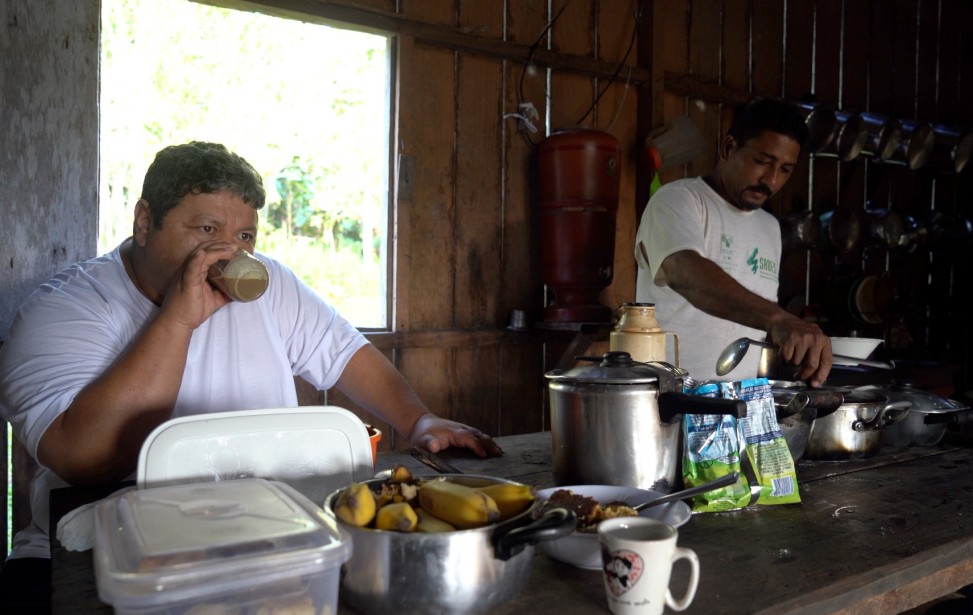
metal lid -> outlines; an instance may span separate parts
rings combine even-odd
[[[928,413],[944,413],[968,409],[967,405],[918,388],[909,382],[894,379],[887,387],[890,397],[894,401],[909,401],[913,411]]]
[[[561,382],[609,384],[647,384],[658,383],[660,378],[660,371],[665,378],[664,367],[656,363],[645,363],[634,361],[628,352],[612,351],[604,354],[600,359],[595,357],[577,357],[578,360],[592,361],[597,363],[576,366],[568,370],[552,370],[546,373],[546,377]]]

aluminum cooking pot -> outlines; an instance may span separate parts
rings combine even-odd
[[[811,427],[817,418],[821,418],[836,411],[844,402],[844,396],[839,390],[830,387],[808,388],[803,382],[791,381],[770,381],[776,409],[776,416],[780,430],[791,453],[793,460],[797,461],[803,457],[806,450]]]
[[[542,504],[538,499],[528,510],[502,523],[472,529],[438,533],[403,533],[350,526],[338,520],[338,524],[352,535],[353,553],[342,569],[340,595],[361,614],[394,613],[398,615],[455,615],[489,612],[515,596],[528,578],[536,543],[566,536],[575,529],[576,519],[573,513],[561,508],[551,510],[535,521],[535,512]],[[448,480],[475,487],[510,481],[499,478],[467,474],[446,474]],[[325,499],[325,513],[336,519],[334,506],[341,489]],[[374,479],[364,482],[377,493],[385,479]]]
[[[947,431],[967,432],[973,429],[973,411],[965,404],[919,389],[907,381],[893,380],[886,388],[891,400],[896,401],[908,401],[912,405],[909,414],[902,420],[885,428],[882,433],[882,444],[890,446],[934,446],[940,442]]]
[[[827,416],[816,418],[812,424],[804,457],[810,460],[842,460],[867,458],[876,455],[881,448],[882,431],[885,427],[900,421],[909,414],[911,403],[906,401],[890,401],[887,392],[879,387],[869,385],[856,387],[838,387],[844,401],[836,410]]]
[[[552,370],[545,375],[549,378],[552,444],[552,468],[556,485],[594,484],[627,486],[669,493],[681,486],[680,460],[682,456],[680,418],[681,414],[731,414],[738,417],[746,416],[746,405],[744,401],[683,394],[683,387],[688,373],[665,362],[633,362],[628,352],[607,352],[601,357],[577,357],[592,363],[580,365],[569,370]]]

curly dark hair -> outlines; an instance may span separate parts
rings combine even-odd
[[[737,111],[728,133],[741,146],[751,139],[758,136],[763,132],[768,131],[785,135],[795,140],[803,150],[809,138],[808,130],[803,116],[796,106],[787,102],[770,98],[759,98],[752,101]]]
[[[257,211],[264,206],[266,197],[261,176],[245,159],[230,151],[223,144],[194,141],[187,144],[168,146],[157,153],[146,173],[140,198],[147,202],[155,228],[160,228],[167,213],[189,194],[208,194],[226,190],[233,192]]]

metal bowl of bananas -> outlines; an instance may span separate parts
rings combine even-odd
[[[353,483],[327,496],[323,508],[352,537],[353,553],[342,569],[341,598],[361,612],[425,613],[434,612],[486,613],[515,596],[528,577],[535,544],[569,535],[576,525],[575,513],[560,507],[536,516],[540,504],[534,487],[496,477],[467,474],[413,476],[405,466],[396,466],[389,477]]]

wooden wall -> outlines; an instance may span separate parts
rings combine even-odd
[[[973,4],[959,0],[846,0],[762,1],[679,0],[654,3],[652,72],[654,81],[652,117],[657,122],[685,113],[693,119],[713,147],[685,168],[668,172],[666,179],[704,173],[714,165],[716,144],[731,120],[733,107],[755,95],[782,97],[794,101],[810,101],[848,113],[864,112],[911,121],[973,129],[973,65],[969,61],[973,45],[965,30],[973,20]],[[821,227],[820,241],[812,247],[791,244],[782,266],[780,303],[818,320],[832,335],[846,335],[851,331],[886,340],[885,351],[898,358],[955,364],[961,373],[956,385],[960,393],[968,391],[970,331],[960,299],[971,278],[962,261],[970,254],[971,172],[968,166],[958,175],[938,147],[933,162],[917,170],[864,157],[844,162],[830,151],[809,157],[770,207],[784,223],[809,211],[814,221],[830,211],[845,224],[862,223],[859,239],[849,251],[846,243],[830,241],[826,225]],[[873,216],[902,221],[917,234],[907,247],[891,248],[869,235],[867,209]],[[864,318],[848,305],[862,280],[875,280],[875,303],[888,309]],[[945,216],[941,225],[930,223],[935,215]]]
[[[512,333],[503,330],[512,309],[526,309],[535,323],[546,300],[538,262],[535,169],[537,146],[550,130],[578,123],[607,130],[622,141],[623,160],[614,281],[602,294],[602,302],[613,307],[634,299],[635,266],[630,254],[637,222],[648,196],[648,179],[639,154],[646,132],[677,116],[688,115],[703,133],[708,147],[694,162],[663,172],[663,181],[707,173],[715,162],[717,144],[738,105],[757,95],[815,102],[835,110],[872,113],[907,120],[972,127],[970,37],[962,36],[973,15],[973,6],[962,0],[577,0],[551,3],[529,0],[486,2],[474,0],[288,2],[326,20],[336,18],[397,33],[396,200],[395,332],[370,336],[390,356],[435,411],[502,435],[545,428],[544,371],[560,358],[571,335],[553,332]],[[957,295],[969,280],[960,263],[970,242],[954,219],[948,230],[906,251],[877,246],[863,227],[859,244],[847,254],[835,250],[822,225],[814,247],[788,244],[781,273],[781,303],[796,313],[819,319],[828,333],[882,337],[897,357],[955,363],[961,368],[960,390],[965,392],[967,327]],[[923,232],[932,213],[969,217],[970,170],[958,175],[932,165],[918,170],[861,157],[845,163],[827,152],[809,157],[769,207],[785,224],[799,214],[817,222],[827,212],[862,214],[865,209],[894,212]],[[858,319],[848,309],[849,288],[871,275],[890,303],[879,321]],[[540,111],[539,134],[520,132],[516,119],[502,119],[528,100]],[[581,118],[605,85],[606,91],[591,114]],[[639,39],[625,58],[634,27]]]
[[[610,308],[634,299],[635,265],[630,256],[634,245],[637,112],[639,89],[647,86],[648,71],[636,71],[637,46],[633,44],[637,0],[558,2],[550,14],[547,1],[484,2],[480,0],[436,1],[277,2],[266,1],[260,10],[290,15],[296,10],[321,21],[336,20],[396,34],[395,189],[395,265],[394,332],[368,336],[390,357],[433,411],[497,434],[521,433],[546,428],[545,372],[563,354],[575,332],[568,330],[513,332],[506,330],[513,309],[525,310],[531,323],[539,322],[545,298],[539,263],[535,168],[537,148],[550,130],[577,125],[602,129],[618,138],[623,152],[613,283],[602,292],[602,302]],[[503,118],[528,101],[538,110],[537,133],[521,130],[518,118]],[[382,449],[405,445],[382,425]],[[354,407],[337,392],[329,392],[329,402]]]

